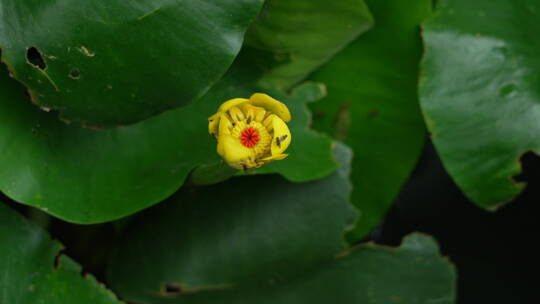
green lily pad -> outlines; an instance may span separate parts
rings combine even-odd
[[[537,22],[540,3],[534,0],[516,1],[507,0],[451,1],[446,0],[439,3],[435,15],[424,25],[424,37],[427,56],[422,64],[421,103],[429,130],[432,134],[434,143],[448,172],[468,197],[482,208],[494,209],[513,198],[523,189],[523,185],[511,180],[521,171],[520,156],[527,151],[540,152],[540,88],[539,84],[540,62],[537,52],[539,44],[536,33],[540,26]]]
[[[86,304],[121,304],[113,293],[106,289],[91,276],[87,275],[81,276],[81,266],[68,257],[60,253],[62,248],[61,244],[55,241],[51,241],[49,236],[39,227],[29,222],[25,218],[2,203],[0,203],[0,273],[0,298],[3,303],[34,304],[71,304],[75,303]]]
[[[191,170],[196,166],[215,163],[219,160],[215,141],[207,132],[207,118],[214,113],[223,101],[236,97],[247,97],[259,89],[254,84],[261,72],[251,63],[252,52],[247,49],[222,80],[201,100],[187,107],[170,111],[130,126],[99,131],[81,128],[58,121],[55,114],[41,111],[29,103],[22,86],[8,77],[6,70],[0,66],[0,151],[0,166],[2,170],[0,177],[0,189],[13,199],[21,203],[37,207],[67,221],[79,223],[95,223],[113,220],[128,215],[159,202],[173,193],[180,187]],[[290,127],[296,140],[290,148],[294,152],[287,161],[291,166],[277,167],[273,170],[296,181],[312,180],[327,175],[337,167],[332,155],[330,138],[308,131],[308,111],[304,103],[321,95],[320,86],[310,84],[291,96],[281,93],[282,101],[289,105],[294,116]],[[295,151],[309,151],[313,147],[317,147],[317,153],[303,152],[297,156]],[[304,135],[312,146],[301,147]]]
[[[346,245],[343,238],[344,231],[353,224],[356,214],[348,200],[351,188],[348,179],[351,153],[346,147],[339,146],[337,155],[344,164],[339,171],[323,179],[306,183],[291,183],[276,175],[240,177],[210,187],[185,188],[168,201],[148,211],[132,222],[111,263],[109,280],[115,291],[131,301],[146,303],[167,296],[167,290],[177,285],[186,290],[215,289],[241,283],[274,281],[280,282],[287,278],[307,271],[315,265],[343,251]]]
[[[109,281],[115,292],[132,301],[149,304],[164,303],[328,303],[332,301],[358,303],[455,303],[455,273],[451,264],[439,256],[436,243],[423,235],[409,236],[398,251],[369,244],[347,250],[343,237],[356,215],[349,203],[351,186],[348,181],[351,151],[340,144],[336,148],[336,158],[343,164],[339,171],[323,179],[307,183],[290,183],[277,176],[240,177],[214,186],[186,189],[167,202],[142,214],[131,223],[124,238],[111,262]]]
[[[327,61],[355,38],[369,29],[373,24],[373,18],[363,0],[341,0],[330,3],[324,0],[266,0],[262,11],[254,23],[250,28],[246,37],[247,44],[275,53],[277,61],[274,65],[268,66],[269,70],[261,80],[262,86],[287,88],[303,79],[310,73]]]
[[[399,248],[385,248],[369,244],[360,246],[346,253],[346,255],[319,265],[312,271],[299,276],[283,284],[273,284],[249,286],[237,286],[222,290],[186,292],[183,297],[181,292],[177,298],[146,302],[150,304],[171,303],[194,304],[217,303],[254,303],[289,304],[364,303],[385,304],[392,303],[425,304],[431,303],[446,304],[454,304],[456,300],[455,271],[451,264],[439,256],[437,245],[431,238],[418,234],[412,234],[405,239]]]
[[[245,31],[252,20],[259,11],[263,0],[227,1],[223,0],[177,1],[162,0],[122,1],[92,1],[88,2],[49,0],[40,1],[22,0],[5,0],[0,3],[0,47],[2,51],[2,59],[9,67],[15,78],[26,85],[34,103],[44,109],[59,110],[62,119],[90,126],[113,126],[134,123],[169,109],[185,106],[203,95],[220,77],[230,65],[241,48]]]
[[[414,167],[422,149],[425,138],[425,126],[419,109],[417,91],[418,65],[422,51],[420,38],[419,25],[431,11],[431,0],[401,1],[397,0],[383,1],[371,1],[367,1],[377,23],[373,29],[359,38],[314,74],[311,79],[325,83],[328,91],[328,96],[320,102],[313,104],[311,108],[315,114],[314,128],[329,133],[342,140],[354,150],[354,157],[351,178],[354,185],[352,197],[353,204],[359,208],[361,215],[356,227],[350,234],[351,241],[357,241],[366,236],[380,221],[393,202],[401,187]]]

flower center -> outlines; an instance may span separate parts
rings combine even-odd
[[[260,136],[259,131],[254,128],[250,127],[246,127],[242,132],[240,138],[242,144],[246,147],[251,148],[257,144],[260,140]]]
[[[268,132],[266,128],[260,123],[252,120],[248,125],[246,120],[237,121],[231,130],[232,137],[236,139],[237,146],[253,157],[262,157],[270,152],[272,136]]]

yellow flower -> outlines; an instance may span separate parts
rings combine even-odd
[[[255,93],[249,99],[237,98],[226,101],[219,107],[218,112],[210,117],[208,126],[209,132],[217,141],[217,151],[231,167],[240,170],[246,170],[260,167],[272,161],[285,159],[288,155],[283,153],[291,143],[291,134],[286,122],[291,121],[291,115],[287,106],[266,94],[260,93]]]

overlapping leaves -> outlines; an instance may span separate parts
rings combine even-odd
[[[253,57],[259,58],[259,53],[246,50],[227,74],[202,100],[190,106],[167,112],[134,125],[100,131],[81,128],[58,121],[53,113],[45,113],[29,103],[22,87],[9,78],[3,66],[0,78],[0,144],[2,173],[0,177],[0,189],[17,201],[40,208],[67,221],[82,223],[92,223],[112,220],[132,213],[159,202],[177,190],[183,183],[189,172],[196,166],[218,161],[214,140],[207,133],[207,117],[225,100],[236,97],[248,96],[259,89],[254,83],[261,73],[252,62]],[[290,148],[292,156],[286,161],[295,165],[270,168],[293,180],[302,181],[319,178],[328,174],[336,168],[331,151],[330,139],[308,130],[309,120],[305,102],[321,96],[321,87],[309,84],[292,95],[277,92],[273,95],[289,105],[294,116],[290,127],[298,139]],[[317,153],[304,154],[293,151],[306,151],[317,147]]]
[[[64,120],[92,126],[112,126],[134,123],[169,109],[187,105],[205,93],[219,78],[230,65],[242,46],[244,32],[261,7],[263,0],[244,0],[232,1],[220,0],[180,1],[174,0],[110,1],[70,1],[48,0],[41,1],[21,0],[5,0],[0,3],[0,46],[3,60],[17,79],[26,85],[34,103],[45,109],[58,109]]]
[[[68,257],[60,254],[61,246],[58,242],[51,241],[49,236],[39,227],[31,223],[4,204],[0,202],[0,273],[0,297],[1,303],[36,304],[71,304],[75,303],[88,304],[120,304],[113,293],[107,290],[89,275],[81,276],[81,267]]]
[[[435,242],[421,235],[411,236],[397,251],[366,245],[351,249],[344,242],[344,233],[352,227],[356,213],[349,201],[351,152],[339,144],[335,151],[341,167],[337,172],[329,138],[309,130],[310,118],[305,103],[324,97],[324,86],[309,82],[289,94],[268,87],[289,87],[322,64],[372,24],[371,15],[362,0],[346,0],[330,8],[322,1],[270,1],[251,33],[251,42],[269,52],[245,48],[225,77],[195,104],[164,113],[128,127],[97,131],[58,122],[55,113],[44,113],[29,103],[22,87],[11,79],[3,66],[0,76],[0,150],[5,151],[0,157],[0,189],[18,201],[43,209],[66,220],[83,223],[100,222],[119,218],[155,204],[177,190],[194,167],[218,162],[214,142],[206,132],[206,119],[225,99],[248,96],[262,89],[289,105],[294,118],[290,125],[294,136],[289,158],[250,173],[280,173],[285,178],[275,175],[238,177],[217,185],[204,187],[188,185],[166,202],[140,215],[131,222],[111,264],[110,283],[123,298],[143,303],[295,303],[361,302],[452,303],[454,298],[454,271],[438,254]],[[395,1],[370,3],[380,25],[371,35],[359,40],[313,77],[328,82],[331,93],[324,108],[330,114],[320,122],[321,129],[334,133],[328,117],[337,117],[339,138],[349,115],[354,116],[349,141],[359,153],[354,162],[355,203],[360,194],[368,199],[360,204],[364,217],[354,237],[363,236],[379,220],[417,157],[424,133],[415,103],[416,65],[420,53],[417,24],[429,11],[429,0],[412,3]],[[142,1],[132,7],[137,22],[158,26],[176,13],[195,12],[170,28],[187,34],[200,33],[202,44],[192,45],[196,59],[186,56],[177,64],[165,64],[152,70],[203,67],[182,81],[179,90],[196,98],[236,53],[239,36],[252,13],[258,1],[167,2],[168,6]],[[43,106],[30,84],[44,90],[43,99],[64,102],[68,99],[49,99],[69,92],[57,92],[56,72],[78,85],[96,76],[79,67],[61,66],[64,62],[40,42],[35,51],[45,59],[46,69],[31,58],[29,63],[16,56],[23,46],[9,44],[5,58],[17,78],[30,87],[31,97]],[[44,299],[61,303],[75,292],[95,302],[116,301],[112,295],[95,289],[88,294],[88,281],[74,275],[80,269],[70,260],[61,256],[58,271],[43,261],[57,255],[58,247],[43,243],[44,233],[39,232],[39,247],[47,247],[46,252],[25,250],[40,262],[24,269],[46,275],[39,290],[56,291],[55,295],[37,293]],[[88,103],[78,110],[60,109],[82,123],[116,124],[115,119],[144,118],[164,110],[153,105],[138,114],[118,104],[117,113],[102,108],[94,113],[87,112]],[[94,50],[82,42],[66,52],[87,62],[98,61],[100,54],[130,41],[130,36]],[[20,239],[23,247],[35,228],[7,210],[2,221],[32,231],[23,235],[0,226],[0,237],[10,241]],[[136,79],[146,83],[120,82],[121,86],[144,90],[147,94],[169,98],[179,92],[147,88],[155,80],[152,72]],[[59,11],[48,0],[37,7],[44,8],[25,28],[33,28],[47,21],[37,17]],[[367,99],[367,103],[340,109],[342,98],[350,98],[344,87],[355,87],[351,94],[351,100]],[[11,284],[7,295],[15,299],[27,285],[26,277]],[[26,1],[0,3],[0,14],[25,7]],[[215,34],[221,43],[214,53],[201,51]],[[153,46],[149,45],[116,63],[123,67]],[[8,261],[19,263],[16,246],[8,249]],[[22,32],[20,44],[29,43],[38,33]],[[157,48],[164,51],[181,50],[185,43],[176,39],[177,45]],[[14,34],[5,32],[7,21],[0,24],[0,40]],[[65,3],[63,8],[73,13],[60,21],[71,20],[77,11]],[[395,145],[400,146],[382,157],[377,152]],[[84,4],[80,9],[99,8],[105,3]],[[361,82],[372,79],[374,92]],[[75,29],[84,38],[89,28]],[[126,17],[103,15],[105,21]],[[240,11],[229,15],[227,9],[237,7]],[[384,173],[372,182],[367,176]],[[53,50],[64,46],[50,41]],[[185,23],[200,21],[194,28]],[[364,130],[381,131],[377,136]],[[307,39],[315,31],[319,38]],[[360,70],[370,76],[357,77]],[[66,290],[67,282],[76,288]],[[382,159],[393,158],[389,165]]]
[[[315,114],[315,128],[336,136],[352,147],[355,151],[351,179],[355,187],[353,191],[352,201],[360,209],[361,215],[356,228],[351,234],[351,240],[355,241],[365,236],[377,225],[393,202],[400,188],[414,167],[421,151],[425,137],[425,128],[418,104],[417,88],[418,66],[422,51],[418,24],[427,17],[431,10],[431,1],[427,0],[403,1],[397,0],[389,1],[367,1],[377,23],[372,30],[360,37],[314,74],[310,78],[327,84],[328,96],[320,102],[311,106]]]
[[[246,44],[272,52],[277,60],[273,64],[268,66],[268,70],[260,81],[263,86],[272,87],[287,88],[303,79],[311,72],[323,64],[342,49],[355,38],[370,28],[373,24],[373,19],[368,8],[363,0],[344,0],[336,1],[331,4],[324,0],[297,0],[293,1],[281,0],[267,0],[261,13],[248,31]]]
[[[241,177],[210,187],[185,189],[166,203],[144,213],[138,219],[133,221],[111,264],[110,279],[113,289],[123,297],[136,302],[149,303],[328,303],[331,299],[355,302],[377,299],[375,303],[386,303],[399,300],[408,303],[426,303],[430,301],[453,303],[453,268],[438,256],[437,247],[430,239],[420,236],[410,237],[398,252],[369,245],[347,251],[343,237],[344,230],[351,227],[355,214],[349,202],[350,186],[348,179],[351,155],[349,150],[339,145],[336,153],[343,167],[332,175],[321,180],[305,183],[291,183],[278,176]]]

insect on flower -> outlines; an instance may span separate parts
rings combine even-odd
[[[255,93],[249,99],[241,98],[236,98],[226,101],[219,107],[218,112],[210,117],[208,126],[209,132],[217,141],[217,151],[230,166],[239,170],[246,170],[260,167],[272,161],[285,159],[289,155],[282,153],[289,147],[292,137],[286,122],[291,121],[291,115],[287,106],[266,94],[260,93]]]

